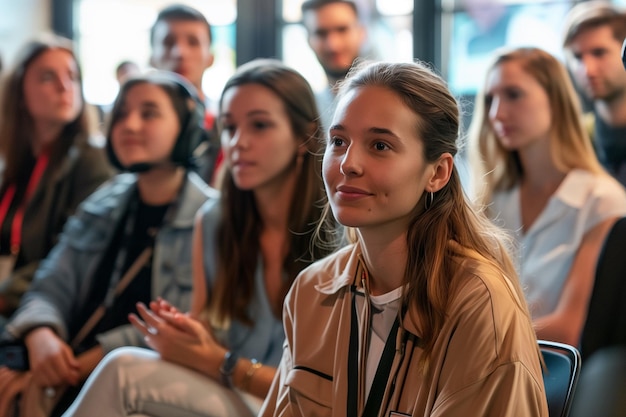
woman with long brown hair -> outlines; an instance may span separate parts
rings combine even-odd
[[[21,297],[28,288],[40,260],[44,258],[53,246],[68,216],[73,213],[80,202],[113,173],[102,149],[90,143],[95,130],[88,116],[87,105],[83,97],[81,72],[70,40],[54,35],[46,35],[25,45],[18,56],[14,67],[6,76],[2,91],[0,122],[0,153],[2,170],[0,178],[0,316],[8,317],[17,307]]]
[[[485,217],[474,211],[464,196],[454,162],[459,131],[459,107],[442,79],[421,64],[378,62],[355,69],[340,90],[323,160],[323,176],[331,210],[338,222],[354,230],[355,243],[303,270],[287,295],[283,314],[286,336],[285,350],[279,370],[259,416],[468,416],[548,416],[538,347],[520,286],[499,231]]]
[[[28,369],[25,373],[9,370],[14,364],[4,362],[0,370],[0,416],[21,391],[24,406],[40,403],[33,396],[43,399],[51,397],[56,401],[50,415],[57,416],[70,405],[86,379],[106,353],[121,346],[144,346],[144,338],[128,321],[128,314],[137,312],[137,305],[161,297],[178,308],[188,310],[191,304],[192,234],[195,214],[207,200],[218,195],[192,171],[195,151],[207,137],[202,124],[204,106],[191,84],[177,74],[156,71],[128,79],[123,85],[113,106],[107,132],[106,151],[112,165],[122,171],[89,196],[68,220],[59,240],[37,271],[34,282],[6,326],[7,334],[16,343],[22,342],[26,350]],[[28,408],[22,414],[30,416]]]
[[[331,230],[327,239],[327,245],[312,246],[312,239],[322,212],[324,193],[319,169],[320,123],[313,93],[307,81],[299,73],[275,60],[257,60],[241,66],[225,85],[219,105],[219,121],[226,166],[220,201],[207,203],[199,210],[194,235],[194,282],[191,314],[182,314],[161,299],[150,304],[151,309],[140,306],[141,319],[131,315],[131,321],[143,332],[149,346],[158,352],[129,348],[119,349],[108,356],[88,382],[76,403],[66,415],[71,416],[148,414],[154,416],[210,415],[215,416],[254,416],[269,388],[281,356],[284,338],[281,315],[284,296],[298,273],[314,261],[332,251]]]

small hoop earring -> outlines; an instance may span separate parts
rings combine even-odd
[[[427,192],[426,196],[425,197],[425,201],[424,205],[425,207],[425,211],[432,207],[434,200],[434,193],[432,192]]]
[[[304,160],[304,154],[298,153],[296,159],[296,167],[300,168],[303,164]]]

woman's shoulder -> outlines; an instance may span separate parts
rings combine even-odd
[[[507,276],[502,269],[486,260],[467,258],[460,265],[452,299],[454,300],[453,306],[461,310],[483,308],[488,316],[493,317],[496,321],[525,306],[525,301],[517,291],[513,280],[517,280],[518,276]]]
[[[203,203],[201,207],[197,210],[196,217],[196,223],[198,226],[202,236],[203,245],[205,254],[208,253],[215,253],[218,245],[217,238],[218,227],[222,222],[220,198],[210,198]]]
[[[601,214],[605,213],[609,216],[620,215],[626,215],[626,191],[622,185],[615,179],[608,174],[597,174],[582,170],[577,169],[570,172],[557,192],[558,198],[572,206],[580,208],[587,207],[586,212]]]
[[[626,201],[626,190],[623,185],[618,182],[615,178],[607,174],[600,175],[595,175],[593,185],[594,185],[593,190],[594,194],[606,198],[616,198],[622,201]]]
[[[353,243],[339,249],[335,252],[321,259],[316,261],[301,271],[294,285],[301,287],[313,287],[322,293],[327,294],[335,293],[342,288],[352,284],[354,275],[358,267],[361,251],[358,244]]]
[[[219,191],[215,189],[209,185],[196,173],[190,170],[187,174],[187,180],[190,185],[199,193],[203,195],[204,197],[212,199],[217,199],[220,195]]]
[[[520,360],[525,363],[533,363],[536,359],[534,352],[536,337],[523,295],[516,284],[517,276],[507,276],[496,267],[484,262],[473,260],[468,262],[463,272],[464,276],[459,285],[455,286],[446,314],[447,328],[450,332],[455,332],[463,343],[471,341],[484,344],[486,355],[488,351],[497,363],[501,363]]]
[[[536,381],[540,381],[541,371],[539,366],[535,332],[522,295],[516,282],[517,276],[506,276],[500,268],[486,260],[468,259],[462,263],[457,281],[451,288],[452,294],[446,310],[446,319],[440,335],[440,345],[448,358],[469,359],[469,375],[476,380],[483,380],[500,366],[519,362],[533,375]]]
[[[185,228],[192,225],[198,212],[208,200],[218,199],[219,193],[214,189],[210,187],[194,172],[188,172],[186,176],[186,184],[180,198],[180,202],[175,219],[177,225]]]
[[[69,153],[74,152],[82,158],[99,158],[106,157],[105,147],[98,142],[90,139],[85,140],[77,141],[70,147]]]
[[[121,173],[112,177],[103,183],[90,195],[85,199],[81,205],[84,210],[88,212],[100,212],[106,208],[111,209],[120,205],[120,200],[125,200],[129,197],[137,182],[137,175],[129,173]]]
[[[203,223],[209,222],[213,222],[218,221],[221,217],[221,208],[219,195],[214,198],[209,199],[203,203],[199,210],[199,215],[201,215]]]
[[[68,218],[64,228],[64,236],[70,244],[83,249],[97,247],[108,241],[106,237],[116,226],[125,212],[132,197],[136,181],[136,175],[124,173],[114,176],[99,187],[80,204],[74,214]],[[96,244],[96,240],[101,242]]]
[[[562,188],[570,194],[579,195],[595,196],[600,198],[615,197],[626,200],[626,190],[617,180],[607,173],[594,173],[584,170],[578,169],[574,169],[567,174]]]
[[[114,170],[108,159],[104,148],[101,147],[87,141],[77,143],[70,148],[68,152],[69,159],[74,161],[74,164],[80,172],[90,173],[88,175],[100,175],[104,174],[110,177],[114,172]]]

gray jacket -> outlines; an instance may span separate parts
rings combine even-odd
[[[83,310],[94,283],[95,271],[112,239],[117,226],[122,219],[136,188],[136,176],[132,174],[121,174],[106,183],[83,202],[74,216],[70,217],[57,244],[37,270],[31,289],[24,295],[20,306],[5,328],[13,338],[21,338],[31,329],[42,326],[52,327],[63,339],[68,340],[68,322]],[[209,187],[194,173],[189,173],[180,201],[178,209],[170,223],[163,225],[157,235],[154,251],[152,269],[152,299],[161,296],[185,312],[190,308],[192,281],[191,272],[192,232],[195,213],[207,199],[217,197],[218,193]],[[143,346],[142,335],[129,323],[96,336],[105,353],[119,346]]]

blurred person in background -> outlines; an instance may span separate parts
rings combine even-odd
[[[116,67],[115,72],[116,79],[119,85],[121,86],[127,78],[138,75],[142,72],[138,64],[132,61],[128,60],[124,60],[119,63]]]
[[[302,22],[308,33],[308,42],[327,76],[328,87],[315,95],[322,120],[323,127],[328,130],[334,110],[334,101],[338,87],[338,82],[344,79],[356,59],[362,54],[366,39],[366,30],[360,20],[359,11],[355,2],[350,0],[307,0],[302,3]]]
[[[0,176],[0,317],[1,322],[16,309],[22,296],[29,287],[36,269],[56,242],[66,220],[74,211],[80,202],[111,176],[113,171],[102,149],[93,145],[90,139],[95,130],[84,101],[81,72],[70,40],[54,35],[46,35],[25,45],[18,56],[14,68],[7,74],[2,90],[0,122],[0,155],[3,167]]]
[[[77,400],[65,415],[78,417],[95,415],[120,416],[143,414],[155,417],[190,416],[255,416],[269,388],[282,353],[284,337],[281,315],[284,296],[298,273],[304,268],[332,251],[332,233],[327,236],[327,245],[312,247],[316,221],[321,217],[324,195],[319,159],[321,145],[319,117],[311,87],[300,74],[276,60],[258,59],[240,66],[225,86],[220,103],[220,122],[226,170],[220,199],[207,202],[197,214],[193,250],[193,300],[190,314],[182,314],[161,299],[139,309],[140,316],[133,316],[131,320],[144,334],[148,343],[156,352],[134,348],[118,349],[107,356],[90,377]]]
[[[205,106],[205,116],[204,125],[208,133],[207,148],[197,168],[199,174],[210,185],[217,186],[220,180],[221,162],[223,157],[214,114],[211,110],[212,106],[202,89],[202,83],[204,72],[214,63],[214,57],[212,49],[212,31],[211,26],[206,17],[199,11],[189,6],[180,4],[176,4],[166,7],[160,11],[150,31],[151,52],[150,65],[157,69],[174,72],[186,78],[196,89]]]
[[[57,401],[55,416],[70,404],[85,379],[107,352],[119,346],[144,346],[144,338],[128,321],[128,314],[136,311],[136,304],[160,297],[180,309],[189,310],[191,299],[191,254],[193,219],[198,209],[212,196],[218,196],[193,172],[189,172],[190,157],[206,133],[202,127],[204,108],[191,85],[181,77],[171,73],[154,72],[126,80],[114,104],[107,136],[106,150],[111,163],[125,173],[116,176],[88,197],[68,221],[57,244],[37,270],[36,277],[17,310],[6,325],[6,336],[14,341],[24,341],[30,365],[27,372],[8,372],[0,366],[0,412],[20,391],[26,394],[25,406],[32,403],[27,393],[53,391]]]
[[[622,62],[622,45],[626,36],[626,11],[606,1],[590,1],[578,4],[571,10],[566,19],[563,45],[567,56],[567,63],[575,81],[586,98],[592,101],[593,111],[587,115],[587,126],[593,137],[594,147],[601,163],[622,185],[626,185],[626,74]]]
[[[479,201],[497,225],[502,227],[515,237],[518,251],[518,268],[537,334],[539,338],[579,346],[582,331],[595,278],[596,265],[602,245],[611,227],[619,217],[626,215],[626,193],[621,185],[603,169],[596,156],[583,123],[580,102],[565,68],[555,57],[540,49],[528,47],[502,50],[497,53],[488,69],[483,91],[477,95],[473,119],[470,129],[472,160]]]

